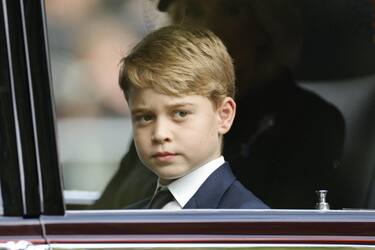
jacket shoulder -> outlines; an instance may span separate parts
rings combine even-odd
[[[243,186],[238,180],[235,180],[232,184],[226,191],[223,196],[219,205],[219,208],[229,208],[238,209],[269,209],[269,207],[254,194]]]

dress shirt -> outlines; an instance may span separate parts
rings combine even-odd
[[[163,189],[168,188],[172,194],[174,198],[174,200],[166,204],[162,209],[165,210],[179,210],[183,208],[186,204],[193,196],[209,176],[218,168],[225,163],[224,157],[221,156],[197,168],[191,172],[186,175],[175,180],[167,186],[162,186],[158,181],[157,191],[160,187]]]

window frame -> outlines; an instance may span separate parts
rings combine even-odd
[[[8,83],[8,99],[4,108],[10,115],[12,124],[9,130],[13,133],[8,143],[12,146],[11,156],[12,160],[3,166],[2,170],[4,174],[1,181],[4,204],[4,215],[31,217],[38,217],[42,214],[64,214],[64,205],[62,195],[62,187],[57,152],[53,105],[50,82],[51,77],[48,54],[44,4],[44,0],[16,1],[10,1],[2,0],[1,5],[4,36],[7,60],[4,64],[7,72],[2,80]]]

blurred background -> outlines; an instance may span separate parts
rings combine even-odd
[[[148,32],[168,22],[166,15],[161,13],[156,13],[156,1],[132,0],[119,1],[113,0],[45,0],[46,10],[55,103],[56,107],[59,154],[64,180],[64,190],[73,198],[76,191],[90,191],[85,194],[91,197],[96,197],[103,189],[118,167],[122,156],[127,151],[131,137],[131,124],[126,102],[117,82],[120,59]]]

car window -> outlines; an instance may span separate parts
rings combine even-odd
[[[326,199],[333,209],[354,208],[374,208],[375,148],[375,108],[374,104],[375,94],[373,7],[369,1],[324,2],[320,1],[289,1],[289,5],[276,3],[272,8],[252,0],[239,9],[237,1],[162,1],[146,0],[124,1],[72,0],[67,1],[45,0],[53,86],[57,124],[58,149],[64,178],[64,196],[69,209],[106,208],[122,208],[153,193],[156,179],[152,174],[139,169],[130,171],[125,165],[136,161],[126,152],[135,152],[132,137],[131,119],[124,96],[118,84],[118,73],[121,59],[148,33],[160,27],[173,23],[207,26],[224,40],[235,63],[238,89],[237,98],[239,122],[234,125],[234,132],[227,135],[224,148],[224,156],[235,166],[249,165],[254,167],[233,168],[239,180],[272,208],[291,208],[314,209],[319,200],[318,190],[328,190]],[[278,86],[265,94],[256,86],[260,81],[251,74],[267,79],[275,73],[275,61],[284,67],[290,67],[291,75],[281,77],[283,82],[292,82],[297,85]],[[254,83],[254,92],[245,90],[244,84]],[[250,33],[251,29],[262,30],[260,37]],[[254,47],[258,54],[254,57],[250,49]],[[252,9],[251,14],[246,13],[247,8]],[[250,112],[246,121],[246,112]],[[134,165],[140,165],[139,159]]]

